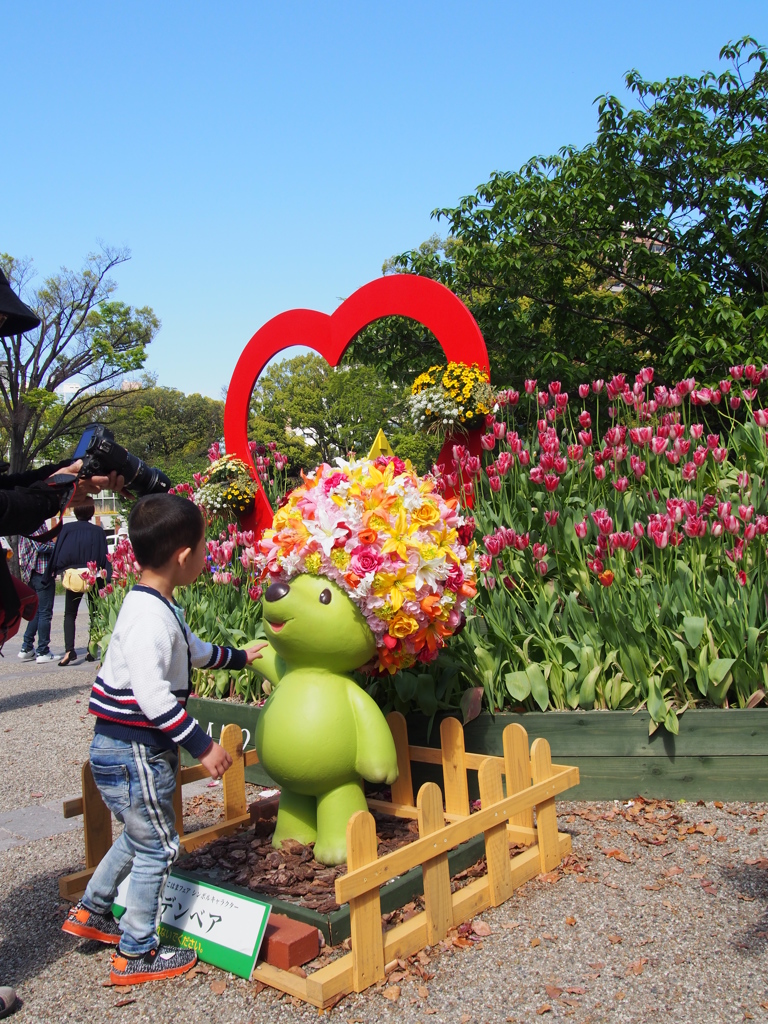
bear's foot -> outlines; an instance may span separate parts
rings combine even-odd
[[[317,837],[317,805],[314,797],[296,793],[283,787],[280,797],[275,830],[272,839],[272,847],[279,848],[286,839],[291,839],[306,845],[315,842]]]
[[[317,838],[314,850],[315,860],[330,865],[345,863],[347,859],[346,830],[350,818],[359,810],[368,810],[364,794],[362,780],[357,779],[319,796],[317,800]]]

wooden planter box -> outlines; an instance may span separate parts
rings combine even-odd
[[[548,739],[554,760],[579,767],[581,783],[569,793],[569,799],[586,800],[629,799],[638,795],[661,799],[761,801],[768,795],[768,709],[690,709],[679,719],[680,733],[676,737],[660,728],[649,738],[649,714],[644,711],[585,711],[482,714],[464,728],[468,752],[501,756],[501,735],[505,725],[516,722],[524,726],[532,740],[539,737]],[[205,729],[210,728],[215,739],[225,723],[234,722],[249,732],[245,750],[251,750],[259,708],[209,699],[194,699],[189,702],[190,711]],[[436,718],[428,738],[428,720],[417,714],[407,718],[409,738],[411,744],[439,747],[440,718]],[[245,770],[247,780],[269,786],[271,782],[259,765]],[[436,773],[422,767],[416,772],[415,782],[438,778]]]

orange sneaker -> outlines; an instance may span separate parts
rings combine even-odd
[[[113,953],[110,980],[115,985],[132,985],[144,982],[169,978],[186,973],[197,963],[197,954],[193,950],[162,945],[140,956],[129,956],[118,950]]]
[[[77,936],[115,945],[119,943],[121,933],[117,922],[111,913],[104,915],[90,911],[81,901],[71,908],[62,926],[63,931]]]

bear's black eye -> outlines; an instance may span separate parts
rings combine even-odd
[[[331,603],[332,595],[330,589],[324,589],[319,596],[319,600],[321,604],[327,605]]]

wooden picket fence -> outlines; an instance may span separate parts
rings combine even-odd
[[[350,905],[351,951],[304,977],[259,961],[253,978],[321,1009],[333,1004],[340,996],[385,981],[385,964],[411,955],[446,938],[450,929],[511,897],[514,889],[542,872],[552,871],[571,850],[571,836],[557,831],[555,797],[579,783],[579,769],[552,763],[548,741],[539,737],[529,748],[527,732],[518,724],[510,724],[503,732],[503,758],[465,752],[463,729],[457,719],[445,719],[440,726],[441,749],[409,745],[405,718],[395,711],[387,717],[397,750],[399,777],[392,787],[392,801],[369,799],[369,811],[360,811],[350,819],[347,830],[348,872],[335,881],[337,903]],[[111,820],[86,765],[83,769],[83,798],[65,802],[65,816],[84,814],[86,869],[60,879],[60,891],[63,897],[77,898],[112,842]],[[180,838],[187,851],[237,829],[248,821],[243,769],[258,760],[254,751],[243,754],[241,729],[227,724],[220,740],[234,760],[224,779],[224,821]],[[379,886],[420,865],[423,873],[424,911],[385,932],[382,928]],[[452,894],[447,852],[483,833],[487,872]],[[419,839],[379,859],[374,821],[370,810],[418,820]],[[414,761],[442,767],[443,789],[431,781],[422,785],[414,802],[411,765]],[[176,797],[177,823],[181,823],[181,791],[183,784],[207,776],[201,765],[180,769]],[[471,814],[467,771],[477,771],[481,809]],[[509,844],[527,847],[510,858]]]

